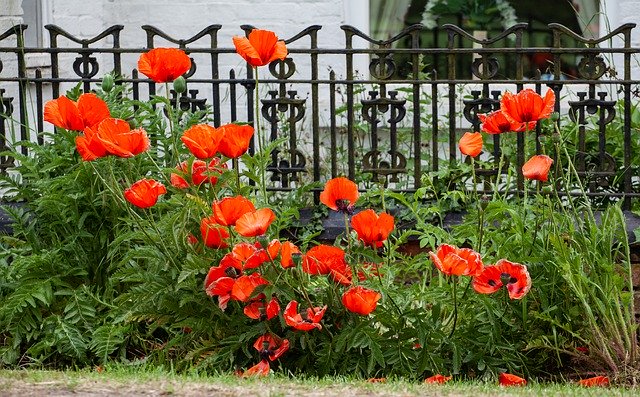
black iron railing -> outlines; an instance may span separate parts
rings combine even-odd
[[[274,62],[260,71],[260,110],[271,140],[288,137],[280,150],[274,151],[270,167],[272,190],[286,190],[313,181],[321,181],[343,174],[367,187],[370,183],[384,183],[398,191],[414,191],[421,186],[423,174],[456,166],[462,159],[456,144],[464,130],[479,130],[478,114],[498,110],[500,94],[505,90],[515,92],[528,85],[540,92],[553,89],[558,99],[554,107],[562,116],[558,123],[574,138],[571,142],[577,168],[592,197],[624,201],[624,208],[630,208],[633,198],[640,197],[640,160],[637,154],[640,116],[635,114],[639,79],[632,77],[632,64],[640,49],[631,47],[632,24],[627,24],[598,39],[585,39],[560,24],[548,25],[554,42],[551,47],[522,47],[528,24],[518,24],[496,36],[482,41],[453,24],[441,27],[447,36],[447,48],[424,48],[420,39],[430,32],[420,25],[411,26],[389,40],[375,40],[352,26],[343,26],[344,42],[330,48],[318,47],[321,26],[310,26],[286,41],[290,54],[286,60]],[[219,25],[210,25],[191,38],[176,39],[152,26],[142,26],[147,38],[144,48],[121,47],[123,26],[112,26],[92,39],[80,39],[56,26],[47,25],[51,45],[46,48],[24,48],[23,32],[28,26],[20,24],[0,35],[0,133],[3,138],[0,150],[21,140],[44,141],[41,131],[54,129],[42,122],[43,103],[79,83],[86,92],[96,87],[104,73],[112,72],[121,77],[118,81],[131,85],[133,98],[143,100],[165,88],[137,75],[135,64],[139,54],[155,47],[172,46],[183,48],[193,59],[193,67],[187,74],[188,89],[184,94],[170,93],[182,109],[210,109],[214,125],[254,120],[255,77],[251,68],[243,64],[228,43],[218,43]],[[504,177],[505,169],[498,170],[502,154],[520,170],[525,160],[526,133],[492,135],[478,165],[478,174],[487,180]],[[549,148],[549,126],[538,126],[529,135],[538,153]],[[531,78],[529,73],[532,57],[547,59],[548,68]],[[460,64],[471,64],[471,77],[457,78]],[[446,75],[434,71],[444,67],[426,63],[425,59],[446,61]],[[523,191],[525,184],[521,172],[517,172],[516,191]],[[567,59],[579,60],[568,77],[566,73]],[[11,157],[1,158],[3,171],[12,166]],[[580,46],[563,47],[566,37]],[[508,59],[508,74],[497,59]],[[41,62],[36,68],[29,65],[36,56]],[[605,46],[615,38],[621,46]],[[395,48],[399,40],[408,48]],[[246,34],[254,27],[243,25]]]

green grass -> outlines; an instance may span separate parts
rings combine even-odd
[[[304,396],[434,396],[595,396],[635,396],[639,394],[638,389],[614,387],[608,388],[583,388],[570,383],[554,384],[531,382],[528,386],[520,388],[508,388],[497,386],[497,382],[467,381],[451,382],[445,385],[430,385],[398,379],[394,379],[382,384],[342,377],[312,378],[287,377],[280,374],[264,378],[243,379],[231,374],[209,375],[194,373],[179,375],[161,368],[144,369],[121,366],[108,366],[104,371],[86,370],[64,372],[36,370],[0,370],[0,395],[46,395],[52,392],[60,396],[82,395],[96,393],[91,395],[132,395],[136,394],[202,396],[218,395],[231,396],[285,396],[289,395]]]

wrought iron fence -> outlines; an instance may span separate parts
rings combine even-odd
[[[322,26],[310,26],[287,40],[289,58],[271,63],[260,77],[260,109],[271,141],[287,136],[281,148],[273,153],[270,167],[272,190],[283,190],[345,174],[365,188],[373,183],[384,183],[395,190],[412,192],[419,188],[424,174],[456,166],[462,160],[456,145],[462,131],[480,128],[477,115],[499,109],[499,97],[504,90],[517,91],[528,85],[541,93],[544,87],[556,91],[555,110],[562,114],[558,124],[575,138],[572,143],[577,169],[593,198],[623,200],[625,208],[630,208],[633,198],[640,197],[640,160],[637,153],[640,113],[635,104],[639,81],[632,78],[632,64],[640,49],[631,47],[632,24],[627,24],[598,39],[587,39],[556,23],[548,26],[554,42],[550,47],[523,47],[523,38],[528,26],[522,22],[492,38],[481,40],[455,25],[445,25],[447,48],[424,48],[420,38],[430,32],[420,25],[411,26],[389,40],[375,40],[352,26],[342,26],[344,41],[338,48],[320,48],[317,42]],[[210,25],[191,38],[177,39],[152,26],[141,26],[146,35],[146,46],[133,48],[120,46],[124,27],[116,24],[90,40],[78,38],[57,26],[47,25],[51,45],[46,48],[25,48],[23,35],[26,25],[16,26],[0,35],[0,150],[27,140],[46,142],[42,132],[54,128],[43,124],[43,103],[79,83],[85,92],[96,88],[103,73],[112,72],[119,76],[118,82],[131,85],[133,98],[143,100],[165,88],[139,76],[134,67],[139,54],[157,46],[178,46],[192,57],[193,66],[187,74],[188,90],[181,95],[171,92],[174,104],[186,109],[209,109],[215,126],[234,121],[253,121],[256,77],[252,68],[239,62],[234,49],[217,41],[221,25]],[[500,185],[506,168],[498,169],[504,154],[520,170],[525,160],[526,140],[534,140],[537,153],[549,149],[549,126],[538,125],[534,132],[493,135],[477,165],[479,175]],[[524,70],[536,53],[548,61],[548,73],[527,77]],[[457,78],[459,64],[471,64],[472,78]],[[564,74],[567,58],[579,59],[572,77]],[[425,63],[425,59],[446,61],[446,76],[436,72],[443,66]],[[517,170],[515,194],[525,188],[523,175]],[[11,167],[13,159],[4,155],[1,166],[4,172]],[[565,37],[582,45],[563,48]],[[510,79],[497,57],[508,61]],[[601,46],[616,38],[622,46]],[[401,77],[396,71],[400,68],[411,71]],[[403,49],[393,44],[400,41],[409,44]],[[35,58],[41,62],[36,68],[29,65]],[[254,27],[242,25],[246,34]]]

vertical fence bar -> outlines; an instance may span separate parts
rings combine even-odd
[[[311,85],[312,107],[312,135],[313,157],[313,182],[319,182],[321,174],[320,159],[320,132],[319,109],[319,88],[317,80],[318,80],[318,55],[316,51],[318,47],[317,38],[317,30],[310,32],[311,42],[311,77],[312,81]],[[319,192],[314,191],[314,203],[319,205]]]
[[[331,70],[329,74],[329,78],[330,82],[329,87],[330,109],[330,151],[331,173],[331,178],[334,178],[338,176],[337,167],[337,137],[336,114],[336,94],[335,71]]]
[[[414,159],[414,183],[413,185],[414,189],[420,188],[421,184],[421,164],[422,160],[421,149],[422,144],[421,135],[421,122],[420,115],[421,111],[420,96],[420,83],[413,83],[412,87],[413,105],[412,103],[413,117],[413,126],[412,130],[414,143],[413,151]],[[418,50],[420,48],[420,44],[419,40],[421,31],[412,32],[411,40],[412,46],[412,72],[414,80],[419,80],[421,70],[420,60]]]

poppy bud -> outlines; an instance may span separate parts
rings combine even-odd
[[[269,238],[265,235],[261,235],[257,237],[257,240],[261,246],[261,247],[265,248],[269,246],[269,242],[270,242]]]
[[[553,191],[552,186],[548,185],[546,185],[542,187],[542,193],[546,195],[550,195]]]
[[[483,195],[480,199],[480,204],[479,204],[481,209],[484,210],[488,207],[489,202],[491,201],[491,197],[487,195]]]
[[[177,94],[178,93],[182,93],[186,92],[186,81],[184,77],[180,76],[174,80],[173,83],[173,87]]]
[[[114,83],[114,78],[112,74],[108,74],[104,75],[102,80],[101,87],[103,91],[108,93],[112,90]]]
[[[302,254],[298,252],[295,252],[291,254],[291,257],[293,262],[296,267],[300,266],[300,265],[302,261]]]

